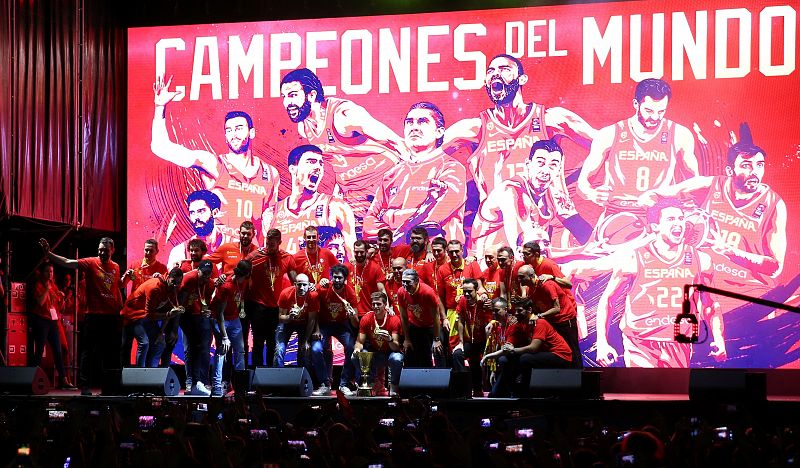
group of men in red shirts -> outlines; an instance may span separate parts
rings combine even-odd
[[[281,249],[281,231],[272,228],[264,235],[265,247],[255,246],[255,225],[246,221],[240,226],[238,240],[221,245],[210,255],[202,240],[194,239],[188,244],[190,257],[171,269],[156,260],[157,244],[153,239],[145,242],[145,257],[120,275],[119,266],[110,260],[114,241],[101,240],[97,258],[70,260],[51,253],[45,240],[41,245],[54,263],[87,271],[88,320],[99,324],[89,329],[84,350],[99,349],[116,338],[122,345],[122,362],[129,365],[132,340],[137,340],[136,366],[149,367],[164,365],[162,355],[170,355],[179,329],[183,332],[188,393],[223,395],[222,369],[226,353],[232,356],[233,369],[244,369],[249,351],[253,366],[285,366],[289,338],[297,333],[297,364],[308,368],[316,385],[315,395],[328,395],[337,385],[333,382],[331,340],[334,336],[343,345],[346,357],[338,383],[339,391],[350,396],[362,375],[356,352],[373,351],[373,367],[388,371],[370,374],[376,395],[397,394],[402,367],[448,367],[471,374],[473,396],[482,396],[491,385],[490,396],[505,396],[515,391],[509,383],[532,367],[581,367],[575,303],[570,284],[553,261],[542,256],[538,244],[531,242],[523,246],[523,261],[513,263],[513,250],[506,246],[484,251],[481,259],[465,255],[460,240],[430,239],[424,226],[412,229],[409,244],[395,243],[390,229],[379,230],[375,246],[360,239],[353,244],[354,260],[342,265],[328,249],[319,246],[317,227],[309,226],[304,232],[305,248],[293,255]],[[90,354],[78,384],[88,393]],[[128,299],[123,302],[120,291],[128,281],[133,283]],[[216,340],[214,366],[209,360],[212,335]],[[109,337],[109,330],[123,330],[123,336]],[[246,337],[252,329],[253,342],[248,350]]]

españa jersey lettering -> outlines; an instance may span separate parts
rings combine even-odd
[[[258,168],[253,178],[248,178],[238,170],[220,154],[218,158],[219,176],[211,190],[220,195],[224,206],[219,220],[214,222],[222,225],[225,230],[224,234],[231,239],[238,239],[238,229],[242,222],[251,221],[257,226],[261,225],[262,215],[267,208],[277,201],[279,177],[276,169],[258,159]]]
[[[636,259],[638,263],[638,273],[628,293],[624,317],[619,325],[625,335],[640,339],[660,341],[674,341],[674,317],[681,312],[683,296],[683,285],[690,283],[694,283],[698,280],[701,269],[697,251],[692,247],[683,245],[680,254],[673,260],[665,259],[649,244],[635,251]]]
[[[734,191],[731,187],[732,179],[721,176],[716,176],[702,206],[715,222],[721,237],[728,246],[759,255],[771,255],[769,240],[776,229],[776,207],[782,198],[765,184],[760,185],[758,191],[752,199],[738,209],[729,195]],[[753,272],[736,264],[726,257],[709,250],[714,266],[714,279],[720,289],[735,290],[740,287],[761,286],[770,286],[774,283],[769,277]]]
[[[499,182],[525,173],[525,165],[528,159],[532,145],[537,141],[548,138],[544,121],[545,109],[543,105],[531,103],[527,114],[523,120],[514,127],[509,127],[496,119],[492,109],[482,111],[480,115],[482,132],[478,146],[469,165],[470,170],[480,192],[481,201],[492,191]]]
[[[344,136],[335,131],[334,118],[339,107],[352,105],[351,101],[335,98],[327,98],[322,105],[325,110],[325,119],[321,130],[314,129],[308,119],[301,122],[303,132],[310,144],[318,146],[322,150],[325,161],[331,165],[338,185],[346,202],[351,205],[356,217],[362,219],[369,205],[368,197],[372,197],[383,176],[396,162],[398,158],[386,147],[364,135]]]
[[[614,142],[609,150],[608,165],[605,184],[612,186],[611,203],[618,202],[635,201],[639,195],[645,191],[673,184],[676,163],[675,152],[675,123],[667,119],[663,119],[658,129],[650,139],[645,141],[635,135],[627,119],[616,123]]]
[[[308,202],[304,203],[305,207],[296,212],[288,208],[289,196],[277,204],[272,226],[282,232],[282,240],[285,244],[285,250],[292,254],[297,253],[304,240],[305,229],[309,226],[324,226],[329,225],[330,213],[329,206],[332,196],[316,192]]]

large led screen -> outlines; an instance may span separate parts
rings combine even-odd
[[[128,135],[128,251],[138,253],[147,237],[160,240],[162,260],[185,259],[187,240],[200,236],[213,248],[236,237],[241,221],[254,221],[261,246],[267,229],[281,230],[284,250],[299,251],[305,226],[319,225],[321,241],[342,259],[352,259],[352,243],[359,238],[374,240],[379,229],[391,229],[396,242],[405,242],[412,227],[423,225],[431,235],[461,240],[478,261],[501,245],[510,245],[519,257],[524,241],[538,241],[572,281],[584,358],[590,365],[680,367],[797,367],[799,327],[798,315],[706,292],[691,294],[691,310],[699,315],[698,345],[675,343],[673,321],[682,309],[684,284],[697,284],[796,305],[800,277],[799,234],[800,107],[797,65],[797,11],[793,1],[625,2],[411,15],[143,28],[129,30]]]

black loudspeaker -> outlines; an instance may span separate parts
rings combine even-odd
[[[547,397],[594,398],[600,398],[600,372],[594,371],[585,371],[581,369],[566,368],[564,369],[532,369],[529,384],[530,396]]]
[[[232,378],[233,387],[237,396],[243,396],[253,389],[254,370],[249,369],[245,369],[243,370],[234,370]]]
[[[313,388],[313,384],[307,370],[303,367],[268,368],[264,367],[259,367],[254,370],[252,381],[252,387],[264,394],[271,394],[275,396],[307,397],[311,395]]]
[[[766,374],[762,372],[749,372],[739,369],[691,369],[689,377],[689,394],[690,400],[695,400],[729,402],[766,402]]]
[[[0,393],[24,395],[41,395],[48,394],[50,389],[50,383],[44,371],[38,367],[0,367]]]
[[[121,378],[121,393],[125,394],[142,393],[148,393],[161,396],[175,396],[179,394],[181,387],[180,382],[174,371],[170,368],[123,368]]]
[[[456,388],[451,388],[451,369],[421,368],[404,368],[401,374],[399,384],[399,389],[401,396],[410,397],[423,395],[431,397],[445,397],[464,392],[458,392]],[[468,392],[471,387],[468,380],[466,380],[466,388]],[[460,385],[454,385],[456,387]]]

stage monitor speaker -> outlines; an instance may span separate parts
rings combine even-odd
[[[689,377],[689,394],[690,400],[716,401],[723,402],[761,402],[766,401],[766,374],[762,372],[749,372],[739,369],[691,369]]]
[[[399,384],[399,389],[401,396],[410,397],[423,395],[436,398],[443,398],[457,396],[462,396],[463,392],[456,391],[463,386],[468,392],[470,388],[469,374],[464,372],[466,379],[457,379],[451,380],[451,369],[419,368],[404,368],[401,374]]]
[[[48,393],[50,389],[50,384],[44,371],[38,367],[0,367],[0,393],[24,395],[43,395]]]
[[[122,394],[147,393],[162,396],[175,396],[179,394],[181,387],[180,382],[174,371],[170,368],[123,368],[121,375],[121,386],[120,390]]]
[[[580,369],[566,368],[564,369],[532,369],[529,384],[530,396],[541,397],[600,398],[600,372],[594,371],[587,371]]]
[[[264,394],[269,394],[276,396],[307,397],[310,396],[313,390],[313,384],[310,376],[307,370],[303,367],[293,367],[275,368],[257,367],[253,373],[252,384],[253,389],[257,390]]]

